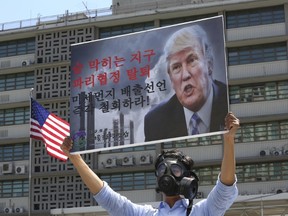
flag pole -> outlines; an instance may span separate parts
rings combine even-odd
[[[33,93],[34,89],[32,87],[30,90],[30,99],[29,97],[30,105],[30,122],[29,139],[29,152],[30,150],[29,155],[29,191],[28,208],[28,216],[31,216],[31,202],[32,196],[31,198],[32,192],[32,181],[31,183],[32,179],[32,139],[30,135],[31,131],[31,113],[32,109],[31,105],[32,103],[31,99],[33,98]]]

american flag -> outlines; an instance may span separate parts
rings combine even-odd
[[[31,106],[30,133],[30,137],[34,139],[44,141],[46,149],[48,154],[63,161],[67,161],[67,157],[60,147],[64,139],[64,138],[70,135],[70,124],[64,120],[52,113],[48,111],[36,101],[31,97]]]

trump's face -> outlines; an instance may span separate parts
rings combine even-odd
[[[193,45],[173,54],[169,56],[168,60],[169,74],[172,84],[172,86],[176,93],[178,99],[183,106],[195,112],[201,109],[207,99],[212,88],[211,81],[212,83],[211,76],[212,71],[211,66],[208,62],[204,55],[202,48],[199,42],[195,41]]]

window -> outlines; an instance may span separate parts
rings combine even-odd
[[[238,165],[236,167],[237,181],[238,183],[247,182],[272,181],[271,180],[288,180],[288,162],[274,162],[272,163],[266,163]],[[220,166],[206,167],[199,168],[194,171],[200,179],[199,185],[203,186],[204,185],[214,185],[217,179],[220,172]]]
[[[99,37],[101,38],[105,38],[120,35],[136,32],[143,31],[141,30],[146,30],[154,28],[154,23],[152,20],[151,22],[147,22],[143,23],[132,24],[120,26],[109,27],[105,28],[101,28],[100,30]]]
[[[263,25],[277,23],[285,22],[285,18],[284,7],[283,5],[279,6],[271,7],[243,10],[235,11],[231,11],[226,13],[226,17],[227,29],[234,28],[244,27],[249,26]]]
[[[126,173],[107,175],[101,175],[101,179],[107,182],[113,189],[117,191],[124,190],[139,190],[150,189],[154,189],[156,184],[156,178],[154,174],[154,172],[140,172],[136,173]]]
[[[201,179],[200,184],[203,185],[210,185],[214,184],[212,176],[212,169],[214,168],[208,167],[206,168],[202,168],[195,172],[197,172],[197,176],[200,178],[201,175]]]
[[[219,15],[217,13],[213,14],[215,13],[211,14],[202,15],[194,16],[184,17],[171,19],[161,20],[160,23],[161,28],[163,26],[167,26],[171,25],[185,22],[194,21],[200,19],[207,18]]]
[[[197,138],[193,138],[181,140],[179,140],[168,142],[164,142],[162,148],[165,149],[178,148],[182,148],[194,146],[207,145],[221,144],[223,143],[221,135],[212,135],[214,136],[201,137]]]
[[[0,75],[0,91],[4,91],[15,90],[19,89],[32,88],[34,85],[34,72],[26,72],[28,73],[10,74],[4,75]]]
[[[287,139],[288,137],[288,121],[282,121],[284,122],[280,122],[280,137],[281,135],[280,139]]]
[[[241,124],[241,126],[237,132],[235,138],[235,143],[243,142],[247,142],[264,141],[271,140],[288,139],[288,119],[281,121],[266,122],[258,123],[253,123]],[[193,146],[206,145],[223,144],[222,135],[214,135],[212,136],[186,139],[182,140],[167,142],[163,143],[162,149],[173,149],[177,148],[179,149]]]
[[[279,82],[277,86],[278,94],[279,99],[287,99],[288,97],[288,81],[282,81],[284,82]]]
[[[267,139],[270,140],[275,140],[280,139],[280,126],[278,122],[268,122],[267,125]]]
[[[0,126],[12,125],[23,124],[28,124],[30,119],[30,108],[28,107],[21,107],[17,108],[7,109],[0,110]]]
[[[273,82],[269,83],[266,83],[265,86],[265,90],[266,100],[276,100],[277,98],[277,83]],[[281,85],[282,82],[278,83]]]
[[[255,141],[258,141],[267,140],[267,132],[268,128],[266,128],[266,123],[259,123],[254,126],[255,130]]]
[[[282,81],[278,82],[260,83],[255,84],[238,86],[233,86],[229,87],[229,96],[230,102],[231,104],[242,103],[260,101],[276,100],[283,99],[287,99],[288,97],[288,81]]]
[[[13,144],[0,146],[0,162],[10,161],[27,160],[29,159],[29,153],[30,155],[29,147],[29,143],[20,143],[18,144]]]
[[[19,55],[30,54],[35,52],[35,39],[33,38],[27,38],[29,39],[24,39],[12,41],[1,42],[0,45],[0,58],[3,57],[14,56]]]
[[[270,179],[273,180],[281,180],[282,178],[282,169],[281,167],[282,163],[280,162],[276,163],[270,163],[269,166],[269,174],[271,175]]]
[[[253,164],[237,165],[236,168],[237,179],[238,183],[247,182],[269,181],[274,180],[288,180],[288,162],[274,162],[272,163],[259,163]],[[154,189],[156,185],[156,178],[153,172],[141,172],[139,173],[131,173],[106,175],[102,175],[101,178],[109,184],[113,189],[117,191],[126,190],[135,190],[150,189]],[[218,166],[212,166],[196,168],[197,169],[193,170],[200,179],[199,186],[209,185],[214,185],[217,181],[220,170],[220,165]]]
[[[26,180],[20,180],[4,181],[0,181],[0,196],[1,198],[22,197],[27,197],[29,193],[29,183],[28,179]]]
[[[241,128],[242,140],[244,142],[253,142],[254,138],[254,125],[252,124],[242,124]]]
[[[288,135],[288,120],[284,120],[282,121],[264,122],[260,123],[248,124],[242,124],[240,130],[238,130],[237,134],[242,138],[242,142],[248,142],[263,141],[272,140],[287,139]]]
[[[275,61],[286,60],[288,59],[287,54],[287,49],[286,42],[279,42],[281,43],[266,44],[240,47],[228,48],[228,65],[230,66],[235,65],[248,64]]]

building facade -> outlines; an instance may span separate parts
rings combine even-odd
[[[121,0],[113,1],[110,8],[93,10],[72,14],[68,13],[51,17],[26,20],[17,22],[0,24],[0,215],[14,214],[21,215],[59,215],[63,214],[80,215],[108,215],[105,211],[97,205],[70,162],[64,163],[47,155],[44,144],[38,141],[32,141],[30,146],[29,132],[30,110],[30,94],[47,109],[69,122],[70,68],[71,44],[126,34],[219,15],[224,15],[230,109],[242,122],[236,138],[236,154],[239,197],[226,215],[288,215],[286,207],[288,198],[288,33],[288,0],[183,0],[153,1]],[[93,170],[114,189],[137,203],[150,203],[156,207],[163,197],[155,192],[155,179],[153,161],[162,150],[177,148],[191,156],[195,162],[195,171],[200,178],[199,193],[195,202],[206,197],[216,181],[220,170],[222,154],[222,140],[221,135],[205,137],[138,147],[132,147],[110,151],[85,154],[81,155]]]

